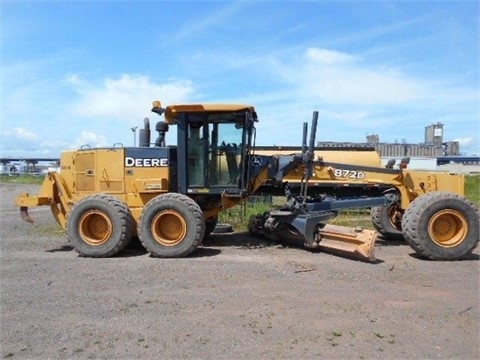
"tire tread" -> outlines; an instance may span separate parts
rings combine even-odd
[[[67,215],[67,223],[72,213],[73,213],[87,202],[97,202],[110,206],[119,216],[119,220],[121,224],[120,233],[120,238],[117,242],[114,248],[113,248],[107,252],[87,253],[84,252],[76,246],[73,246],[75,251],[81,256],[88,257],[95,257],[97,258],[113,256],[125,248],[129,242],[132,236],[134,227],[132,217],[129,209],[127,205],[119,199],[113,196],[102,193],[86,196],[74,204]],[[77,235],[71,232],[73,231],[69,225],[67,228],[67,236],[71,244],[72,242],[72,238]]]
[[[156,252],[149,244],[142,235],[142,218],[145,213],[145,207],[143,210],[138,223],[138,234],[140,241],[147,251],[149,251],[153,256],[160,257],[182,257],[187,256],[197,249],[203,240],[205,231],[205,224],[203,212],[198,204],[192,198],[180,193],[165,193],[152,199],[146,206],[154,206],[158,203],[170,200],[177,202],[185,202],[195,219],[196,224],[195,237],[194,241],[190,247],[185,251],[178,255],[163,255]]]
[[[432,260],[456,260],[464,258],[472,252],[478,244],[478,239],[480,219],[480,212],[473,202],[457,194],[446,192],[430,192],[415,199],[406,210],[402,220],[402,230],[407,243],[422,257]],[[441,248],[436,251],[432,251],[431,240],[422,238],[421,234],[426,229],[421,229],[420,220],[425,209],[434,204],[440,202],[448,202],[452,200],[462,202],[475,211],[476,217],[476,222],[473,218],[470,231],[477,234],[469,237],[474,239],[467,248],[460,253],[453,251],[441,251]],[[477,229],[472,228],[477,226]]]

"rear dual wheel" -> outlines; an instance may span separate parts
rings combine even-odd
[[[480,212],[472,202],[455,194],[443,192],[431,192],[419,197],[412,202],[402,218],[402,229],[404,237],[411,247],[421,256],[433,260],[456,260],[464,258],[470,254],[478,244],[480,233]]]
[[[90,257],[106,257],[114,255],[126,247],[132,236],[133,232],[133,222],[131,214],[127,205],[115,197],[104,194],[98,194],[85,197],[72,206],[67,219],[67,234],[69,241],[73,247],[80,255]]]
[[[402,233],[401,226],[402,213],[400,212],[395,204],[388,206],[376,206],[371,209],[371,215],[372,223],[375,229],[382,235],[387,238],[397,240],[403,240],[404,238]]]
[[[144,247],[154,256],[161,257],[181,257],[186,256],[195,251],[202,241],[205,233],[205,221],[203,217],[203,212],[197,203],[186,195],[175,193],[167,193],[158,196],[149,201],[145,206],[142,212],[138,225],[138,232],[139,238]]]
[[[212,233],[215,229],[218,223],[218,216],[217,216],[213,218],[205,221],[205,227],[206,225],[205,233],[205,237],[206,237]]]

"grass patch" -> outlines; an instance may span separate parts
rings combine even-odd
[[[480,175],[468,175],[466,176],[465,177],[465,197],[473,202],[478,206],[480,207]]]
[[[370,209],[348,209],[338,213],[340,214],[337,217],[328,222],[330,224],[349,227],[353,228],[360,227],[360,228],[373,230],[374,228],[372,224],[370,213]]]
[[[43,180],[44,180],[44,176],[32,175],[27,174],[15,175],[9,175],[4,174],[0,175],[0,181],[3,182],[7,183],[26,184],[42,184]]]
[[[249,202],[243,205],[239,205],[227,210],[220,213],[219,216],[219,223],[227,223],[231,225],[236,232],[243,232],[248,231],[248,222],[251,217],[272,210],[275,206],[268,202],[262,202],[258,201],[256,202]]]

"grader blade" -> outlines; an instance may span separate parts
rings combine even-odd
[[[376,231],[370,230],[356,229],[340,226],[326,224],[319,232],[318,237],[318,247],[323,251],[354,258],[364,261],[372,261],[375,259],[374,254],[374,247],[377,236]]]

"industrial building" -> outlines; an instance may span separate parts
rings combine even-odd
[[[343,147],[347,146],[354,147],[362,146],[375,148],[380,153],[381,157],[389,158],[396,157],[430,157],[453,156],[460,156],[459,142],[455,141],[444,142],[443,135],[443,123],[437,123],[425,127],[425,132],[424,143],[417,144],[409,143],[404,139],[399,143],[381,143],[378,134],[367,135],[365,143],[337,142],[319,142],[317,146],[326,147]]]
[[[408,143],[404,138],[401,142],[389,143],[381,143],[378,134],[367,135],[365,143],[341,142],[318,142],[317,146],[324,147],[347,148],[362,147],[368,147],[373,148],[378,151],[381,157],[383,166],[391,160],[395,160],[398,165],[402,158],[409,157],[410,159],[409,168],[420,170],[442,170],[463,173],[480,173],[480,156],[461,156],[459,143],[456,141],[444,141],[444,124],[440,123],[436,123],[425,127],[425,131],[424,142],[418,144]]]

